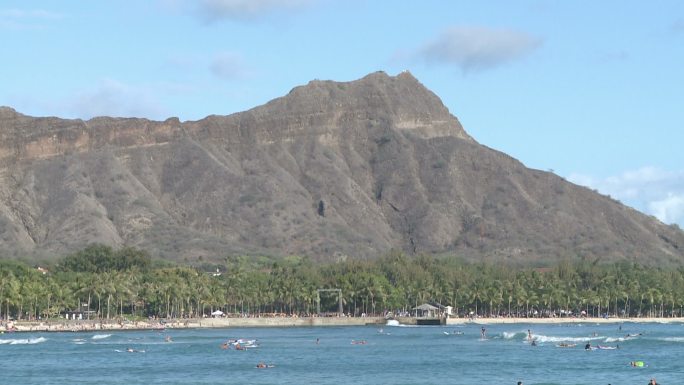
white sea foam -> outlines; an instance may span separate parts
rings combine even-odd
[[[527,336],[527,332],[521,331],[517,332],[503,332],[502,335],[503,338],[509,340],[507,339],[512,339],[516,337],[517,336],[524,337],[522,336]]]
[[[532,338],[540,342],[586,342],[605,338],[604,336],[586,337],[581,337],[559,336],[548,336],[535,334]]]
[[[626,340],[627,339],[623,337],[619,337],[615,338],[613,337],[609,337],[605,339],[605,342],[609,342],[607,343],[614,342],[622,342]]]
[[[39,338],[17,339],[0,339],[0,344],[18,345],[35,344],[41,343],[47,341],[47,339],[43,337],[37,337]]]
[[[97,340],[109,338],[112,335],[110,334],[97,334],[92,337],[93,340]]]
[[[658,338],[658,340],[669,342],[684,342],[684,337],[665,337],[661,338]]]
[[[395,320],[387,320],[387,321],[386,325],[389,326],[400,326],[400,325],[399,321]]]

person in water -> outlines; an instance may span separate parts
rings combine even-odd
[[[481,337],[482,339],[486,339],[486,328],[482,327],[481,330]]]
[[[531,342],[531,346],[537,346],[536,340],[532,340]]]
[[[651,378],[648,384],[646,385],[660,385],[656,382],[655,378]]]
[[[523,385],[523,382],[522,381],[518,381],[517,384],[518,385]]]
[[[530,329],[528,329],[528,340],[532,340],[532,334]]]
[[[591,350],[591,348],[592,348],[590,343],[587,343],[585,346],[585,350]]]

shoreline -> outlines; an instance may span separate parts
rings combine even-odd
[[[4,336],[16,332],[20,333],[31,332],[100,332],[146,330],[157,331],[161,332],[176,329],[207,328],[252,328],[275,327],[317,327],[386,325],[388,320],[383,317],[285,317],[263,318],[228,318],[174,319],[163,321],[127,321],[123,322],[98,320],[85,320],[17,321],[3,322],[0,332]],[[684,318],[588,318],[447,318],[445,325],[469,325],[526,324],[579,324],[583,323],[602,324],[635,323],[660,323],[665,324],[680,323],[684,324]],[[403,325],[415,325],[417,319],[412,317],[403,317],[396,320]]]
[[[679,317],[667,318],[661,317],[621,318],[613,317],[609,318],[595,317],[581,317],[559,318],[519,318],[515,317],[507,318],[500,318],[494,317],[492,318],[448,318],[446,324],[447,325],[480,324],[486,325],[507,324],[579,324],[583,323],[604,324],[635,323],[660,323],[665,324],[680,323],[684,323],[684,317]]]

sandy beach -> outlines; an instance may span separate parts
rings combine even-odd
[[[384,325],[388,322],[384,317],[285,317],[241,318],[223,317],[219,318],[183,319],[139,321],[135,322],[130,321],[80,320],[22,321],[3,322],[0,328],[3,333],[20,332],[82,332],[128,330],[154,330],[161,331],[169,329],[204,328],[282,327],[308,327]],[[543,324],[588,323],[599,324],[632,322],[637,323],[684,323],[684,318],[595,318],[589,317],[577,318],[450,318],[446,319],[446,325],[480,324],[484,325],[505,324]],[[401,324],[416,325],[416,318],[410,317],[403,317],[396,320]]]

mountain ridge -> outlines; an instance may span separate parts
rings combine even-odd
[[[679,230],[550,173],[529,169],[512,157],[475,142],[437,97],[408,72],[392,76],[377,71],[351,83],[315,80],[261,106],[226,116],[212,115],[193,121],[98,117],[89,120],[30,117],[3,106],[0,112],[0,244],[13,256],[27,255],[46,256],[71,252],[92,242],[148,248],[156,256],[175,260],[218,259],[229,254],[308,255],[314,258],[370,257],[396,249],[409,253],[456,254],[475,260],[539,262],[581,257],[682,263],[684,234]]]

